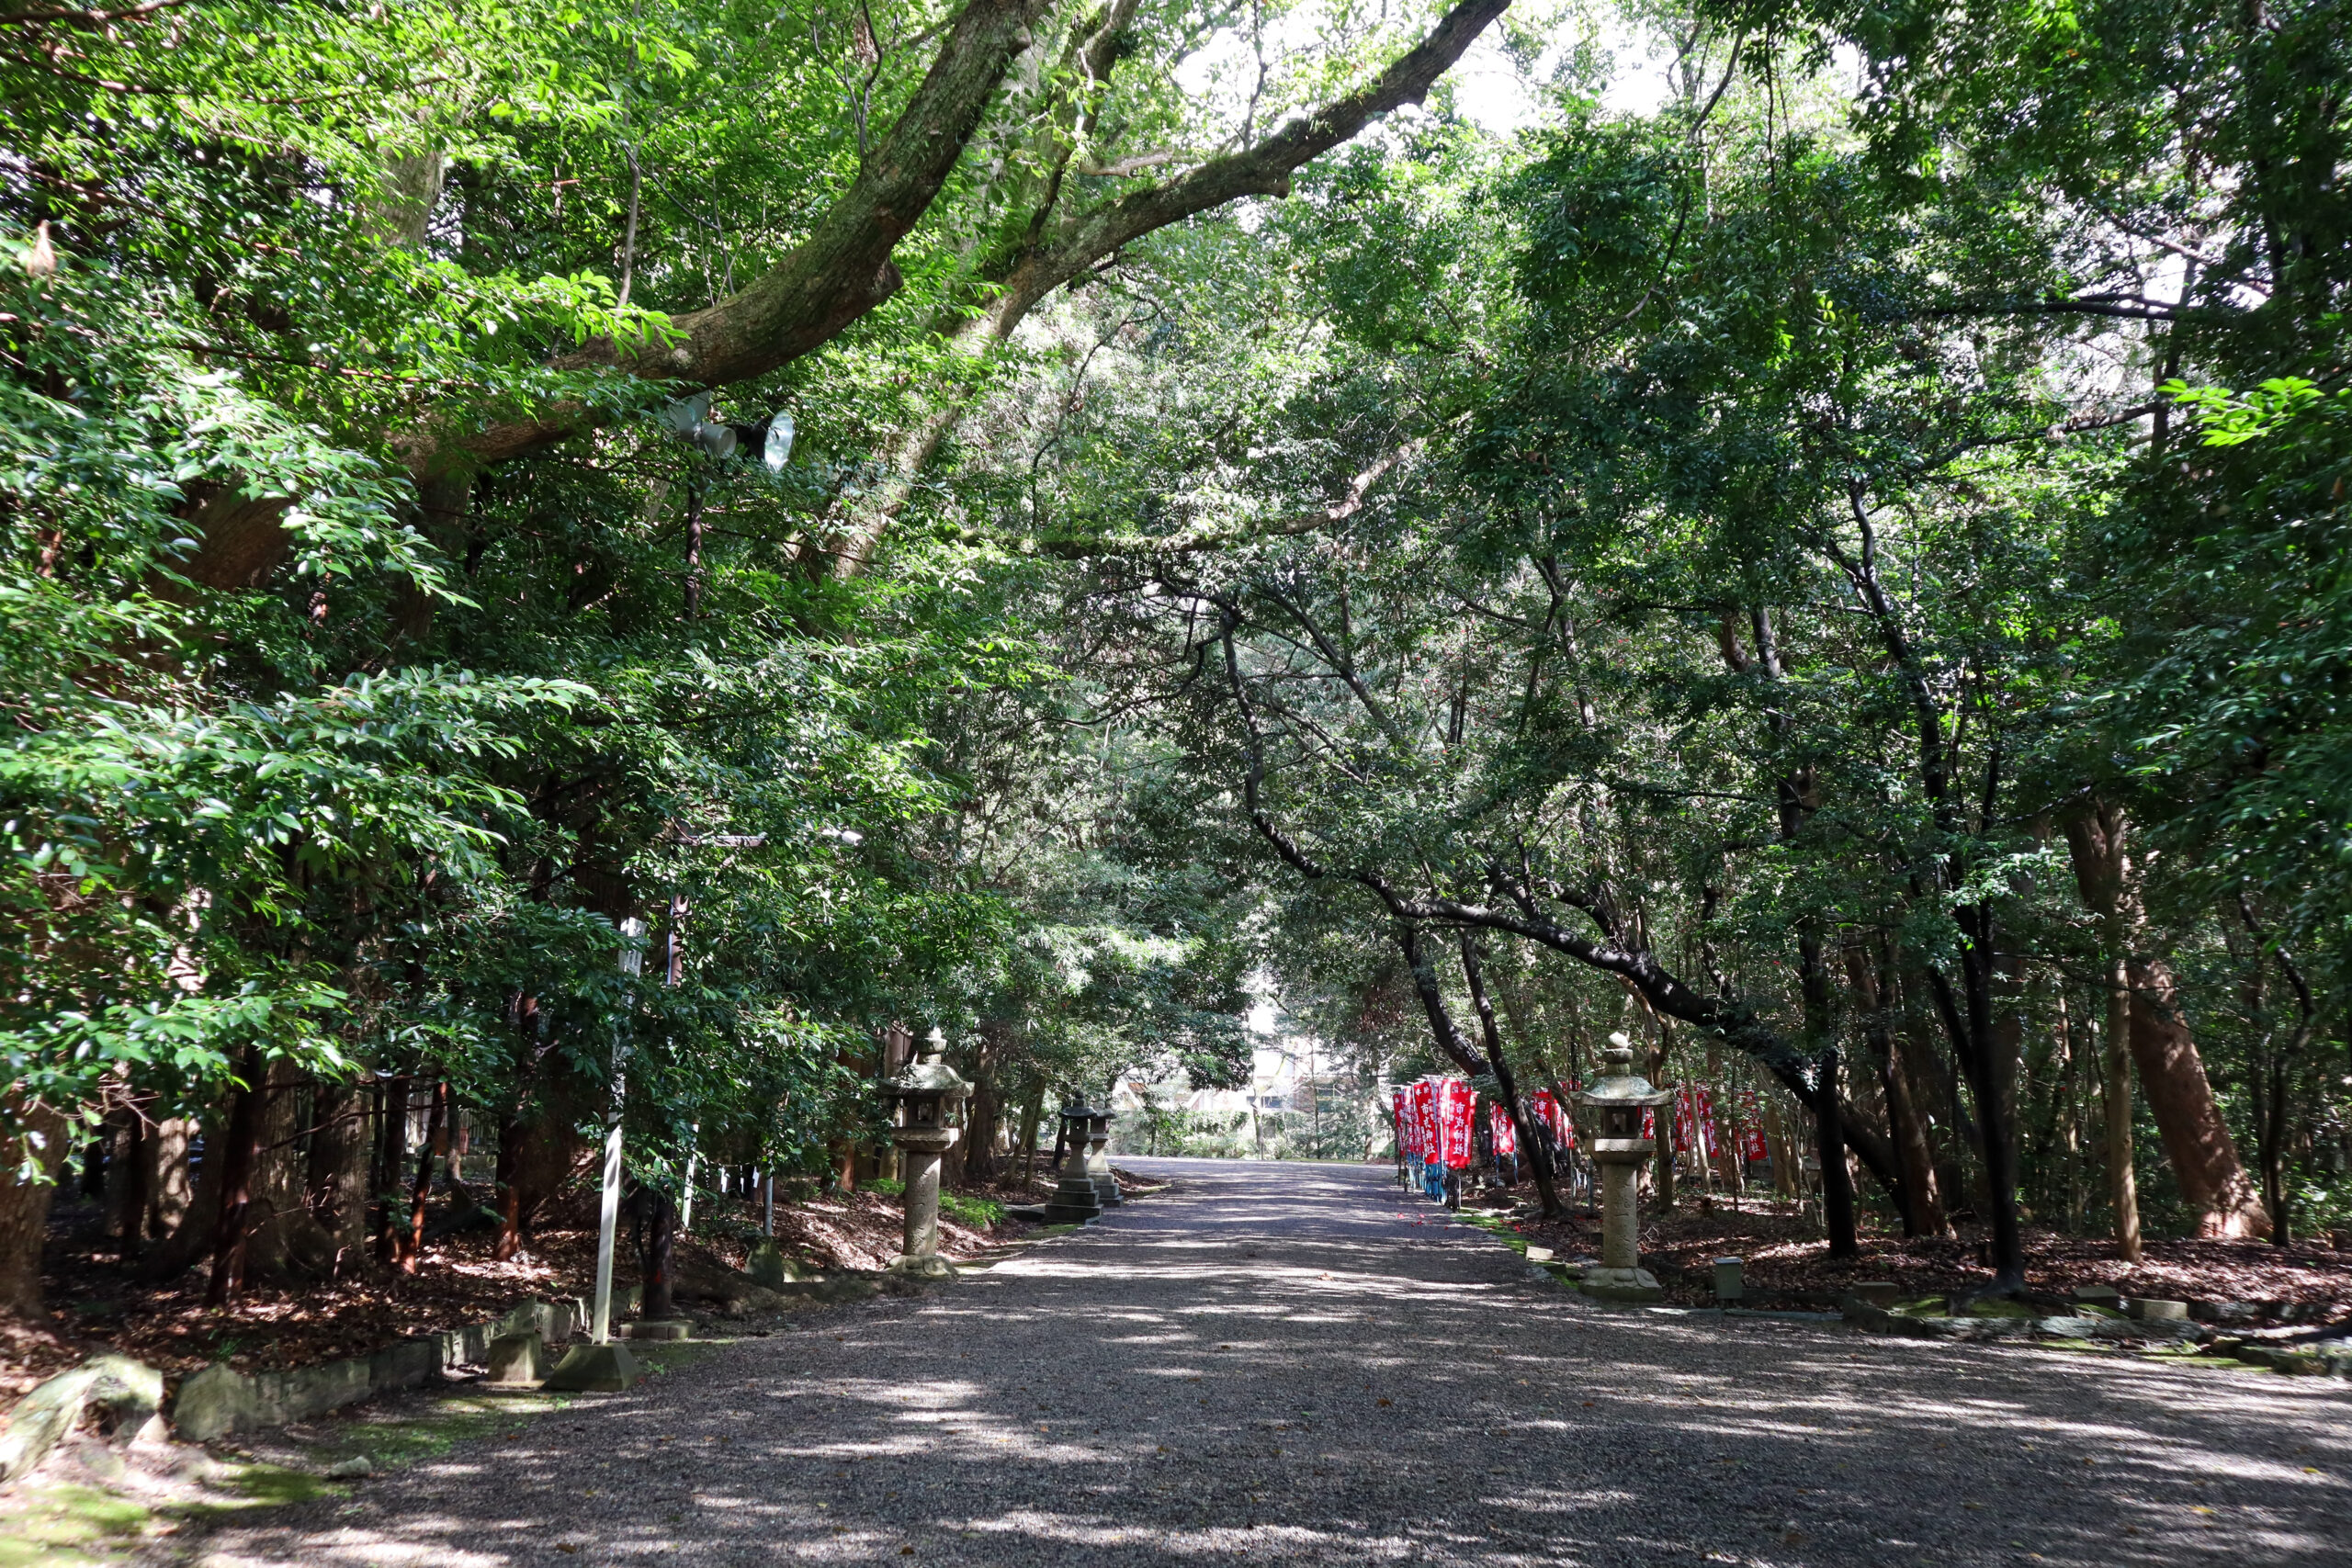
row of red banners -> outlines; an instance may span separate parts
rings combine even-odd
[[[1477,1095],[1467,1080],[1453,1077],[1427,1077],[1394,1090],[1394,1121],[1397,1145],[1407,1158],[1456,1169],[1470,1166]],[[1702,1086],[1683,1085],[1672,1104],[1673,1149],[1713,1161],[1724,1145],[1724,1133],[1718,1126],[1713,1091]],[[1529,1111],[1561,1149],[1576,1147],[1574,1122],[1563,1098],[1549,1089],[1537,1089],[1530,1097]],[[1754,1089],[1742,1090],[1730,1137],[1747,1161],[1763,1160],[1768,1153]],[[1501,1103],[1489,1100],[1488,1112],[1493,1149],[1498,1156],[1516,1156],[1516,1133]],[[1645,1111],[1643,1137],[1656,1136],[1656,1113]]]

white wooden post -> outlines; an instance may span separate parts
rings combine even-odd
[[[625,1026],[615,1027],[611,1093],[608,1110],[601,1197],[599,1235],[593,1308],[592,1337],[597,1345],[610,1342],[612,1280],[623,1165],[622,1116],[625,1083],[624,1075]],[[640,974],[645,922],[631,917],[619,922],[624,943],[618,960],[621,974],[633,978]]]

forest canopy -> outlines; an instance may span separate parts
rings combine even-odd
[[[412,1102],[494,1128],[503,1247],[516,1247],[604,1117],[623,1039],[632,1175],[682,1197],[692,1160],[825,1171],[883,1123],[876,1072],[932,1032],[975,1086],[967,1157],[985,1168],[1059,1100],[1128,1076],[1229,1088],[1249,1076],[1251,1007],[1272,998],[1372,1083],[1424,1067],[1563,1082],[1627,1030],[1653,1068],[1747,1074],[1810,1129],[1833,1252],[1874,1212],[1913,1235],[1977,1227],[2004,1281],[2022,1281],[2022,1227],[2274,1237],[2345,1218],[2352,840],[2347,167],[2352,42],[2339,6],[2108,0],[2063,5],[1096,5],[103,0],[0,15],[0,694],[10,722],[0,761],[0,1108],[17,1178],[0,1200],[0,1305],[37,1310],[40,1216],[69,1150],[201,1141],[199,1188],[165,1228],[148,1201],[121,1223],[213,1289],[399,1252],[400,1134]]]

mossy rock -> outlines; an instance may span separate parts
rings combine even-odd
[[[2001,1319],[2032,1318],[2038,1315],[2034,1309],[2023,1303],[2003,1299],[1980,1299],[1968,1303],[1964,1308],[1955,1311],[1952,1315],[1973,1318]]]
[[[1948,1299],[1940,1295],[1901,1302],[1887,1309],[1891,1315],[1911,1318],[1941,1317],[1948,1315]]]

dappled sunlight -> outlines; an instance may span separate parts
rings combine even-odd
[[[365,1518],[243,1526],[222,1540],[219,1563],[588,1567],[602,1560],[1049,1564],[1108,1562],[1149,1568],[1241,1558],[1318,1563],[1643,1564],[1680,1558],[1797,1565],[2061,1563],[2251,1562],[2314,1568],[2342,1561],[2352,1463],[2352,1401],[2335,1385],[2035,1352],[1866,1338],[1822,1322],[1605,1310],[1530,1276],[1517,1257],[1466,1225],[1400,1226],[1382,1171],[1314,1176],[1240,1204],[1225,1193],[1293,1174],[1263,1167],[1186,1175],[1182,1187],[936,1294],[813,1318],[797,1332],[733,1346],[634,1392],[549,1416],[520,1441],[371,1484]],[[442,1485],[484,1494],[496,1528],[452,1517]]]

